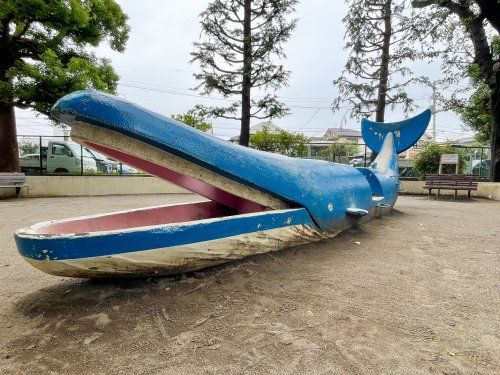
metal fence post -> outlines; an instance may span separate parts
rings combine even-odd
[[[481,173],[483,158],[483,148],[481,147],[480,161],[479,168],[479,177],[481,177]],[[491,168],[490,171],[491,173]]]
[[[80,175],[84,176],[83,175],[83,147],[84,146],[80,145],[80,160],[81,158],[80,163],[81,168]]]
[[[364,153],[363,166],[366,167],[366,158],[367,148],[365,143],[364,148]]]
[[[42,150],[42,136],[39,136],[39,152],[40,170],[39,174],[42,175],[43,173],[43,167]]]

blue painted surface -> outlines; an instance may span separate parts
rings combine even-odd
[[[199,165],[223,176],[286,201],[299,208],[284,212],[268,211],[252,215],[235,215],[207,222],[194,221],[186,224],[158,226],[149,229],[139,227],[132,230],[76,235],[17,235],[16,240],[19,251],[23,256],[34,259],[75,259],[134,252],[190,244],[301,224],[327,232],[348,228],[354,222],[373,217],[377,206],[393,206],[397,198],[398,184],[397,153],[405,150],[421,137],[430,119],[430,110],[410,119],[395,123],[378,123],[362,120],[362,134],[368,146],[380,154],[370,168],[355,168],[345,165],[322,161],[291,158],[242,147],[217,138],[113,96],[94,91],[80,91],[66,96],[57,102],[51,112],[54,117],[71,126],[75,120],[116,131],[124,136],[136,139]]]
[[[429,123],[431,116],[431,111],[428,109],[416,116],[403,121],[390,123],[383,123],[375,122],[365,119],[362,120],[361,125],[362,136],[367,146],[376,152],[380,152],[383,143],[388,133],[392,132],[394,135],[396,153],[400,153],[408,149],[420,139],[424,133]]]
[[[287,157],[243,147],[201,132],[181,123],[155,113],[116,97],[95,91],[79,91],[66,96],[57,102],[52,110],[52,116],[69,125],[76,120],[113,130],[125,135],[139,140],[197,164],[226,177],[262,191],[298,206],[306,207],[316,224],[323,230],[343,229],[350,226],[345,214],[347,208],[354,207],[369,210],[372,206],[370,187],[363,175],[356,169],[346,165],[317,160],[309,160]]]
[[[378,156],[369,168],[357,168],[364,175],[370,186],[373,196],[377,198],[383,198],[373,202],[375,206],[387,205],[392,206],[395,204],[397,198],[399,185],[398,168],[398,157],[396,151],[396,145],[394,141],[394,135],[390,132],[386,137],[383,145]]]
[[[290,209],[285,212],[271,211],[256,215],[228,217],[224,219],[206,223],[194,222],[188,224],[163,226],[148,229],[138,228],[134,231],[126,231],[102,234],[94,233],[83,235],[73,235],[46,237],[34,236],[30,237],[16,236],[17,247],[21,255],[32,259],[45,260],[47,256],[51,260],[77,259],[147,250],[166,247],[185,245],[244,234],[302,224],[314,227],[306,209]]]

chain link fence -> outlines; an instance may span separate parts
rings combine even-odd
[[[20,158],[21,171],[28,175],[99,175],[118,176],[145,175],[143,173],[130,166],[114,160],[96,151],[76,143],[66,136],[48,136],[24,135],[18,137],[18,143]]]
[[[148,175],[130,166],[114,160],[96,151],[73,142],[68,136],[52,136],[24,135],[18,137],[18,142],[20,154],[21,171],[28,175],[86,175],[125,176]],[[308,146],[308,155],[304,158],[319,159],[339,163],[348,164],[354,167],[365,167],[370,165],[371,151],[365,144],[356,144],[354,148],[345,148],[345,143],[340,142],[336,144],[329,143],[324,145],[313,144]],[[491,152],[490,147],[452,146],[456,152],[463,155],[466,162],[464,173],[479,175],[481,179],[489,179],[491,171]],[[400,178],[416,179],[419,177],[413,167],[414,159],[420,149],[415,148],[399,155]]]

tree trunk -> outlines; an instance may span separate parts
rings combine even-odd
[[[0,102],[0,172],[19,172],[20,170],[18,147],[16,131],[16,124],[15,119],[14,106],[6,103]]]
[[[491,171],[490,180],[493,182],[500,182],[500,62],[497,62],[494,67],[494,75],[495,85],[493,88],[491,98],[492,126],[491,137]]]
[[[381,60],[380,75],[378,87],[377,101],[375,114],[376,116],[375,121],[380,122],[385,122],[385,112],[388,81],[389,73],[390,51],[390,44],[392,33],[392,0],[387,0],[384,11],[384,28],[383,41],[381,53]],[[371,161],[375,159],[378,154],[372,150]]]
[[[475,2],[477,3],[481,11],[484,16],[489,22],[493,28],[495,28],[498,33],[500,33],[500,2],[497,0],[476,0]]]
[[[251,0],[245,0],[244,5],[244,20],[243,31],[244,35],[243,37],[244,41],[243,46],[243,66],[242,91],[241,127],[240,134],[239,144],[248,147],[250,135],[251,99],[251,78],[252,56],[251,33]]]

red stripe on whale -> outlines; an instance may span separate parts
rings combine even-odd
[[[218,203],[236,210],[239,214],[257,212],[270,209],[269,208],[244,198],[238,196],[202,181],[182,174],[165,167],[129,154],[91,142],[84,142],[85,145],[102,153],[122,162],[133,166],[141,170],[146,172],[196,193]]]

